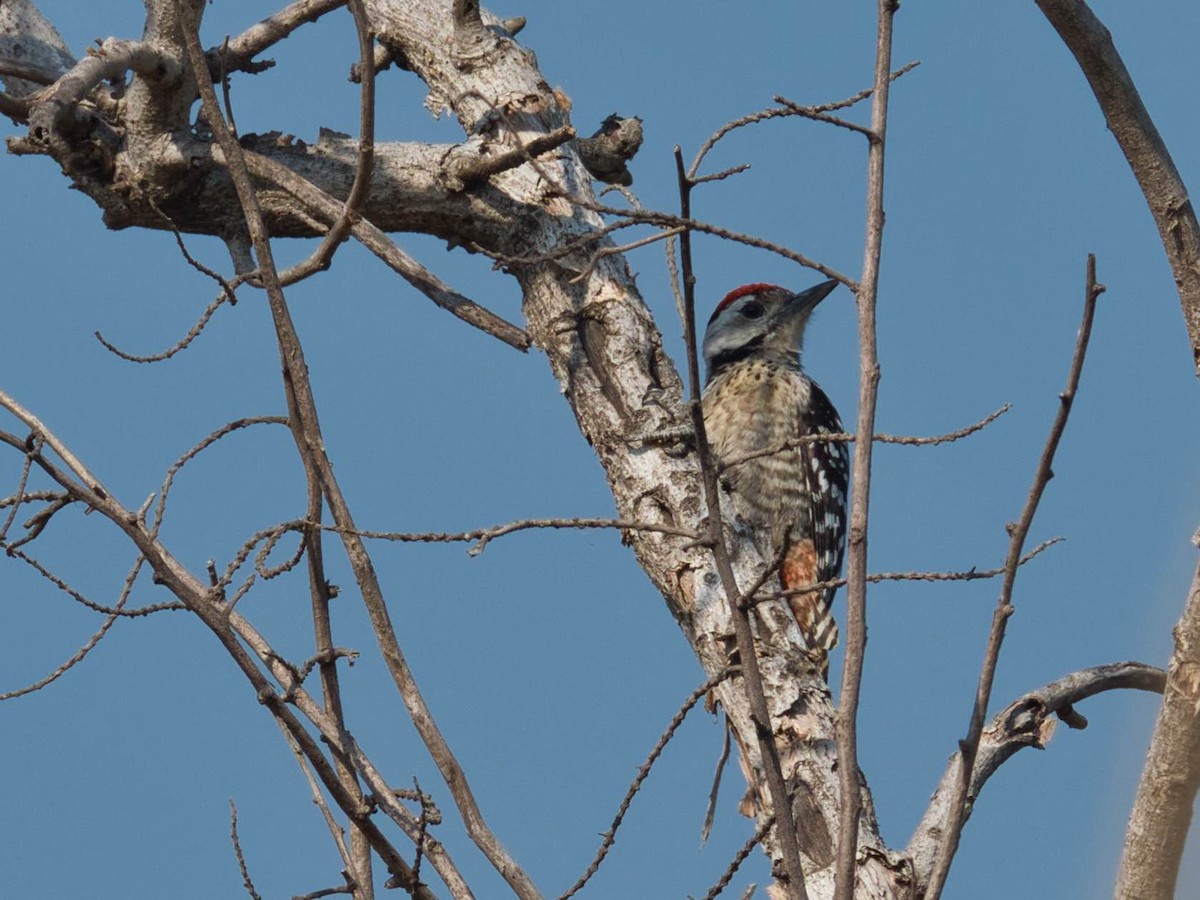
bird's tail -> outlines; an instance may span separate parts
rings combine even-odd
[[[834,591],[828,587],[794,594],[789,597],[790,606],[809,650],[821,660],[823,672],[827,675],[828,667],[828,653],[837,645],[839,636],[837,625],[832,616],[831,607]],[[817,554],[813,543],[809,538],[795,542],[790,546],[783,560],[780,570],[780,579],[785,590],[799,589],[820,582]]]

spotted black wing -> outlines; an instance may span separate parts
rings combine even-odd
[[[801,456],[804,477],[809,495],[810,532],[815,549],[818,580],[823,581],[837,578],[841,575],[845,546],[848,508],[849,456],[847,444],[843,442],[820,441],[803,444]],[[808,407],[800,412],[800,435],[825,435],[843,432],[843,426],[835,408],[819,386],[812,382]],[[832,604],[835,588],[824,591],[821,605],[827,613]],[[830,618],[828,627],[832,630],[828,640],[820,642],[831,648],[837,644],[836,626]]]

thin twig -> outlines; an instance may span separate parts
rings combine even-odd
[[[720,878],[709,890],[705,895],[704,900],[712,900],[721,894],[731,881],[737,871],[757,845],[763,840],[770,828],[774,823],[774,814],[770,814],[758,827],[755,832],[738,851]]]
[[[13,496],[18,499],[13,503],[0,528],[0,545],[7,543],[7,534],[17,515],[24,497],[35,454],[40,452],[41,442],[39,438],[31,435],[29,450],[25,455],[17,487]]]
[[[624,531],[640,531],[684,537],[694,541],[702,540],[702,536],[689,530],[669,525],[620,519],[586,518],[560,518],[519,520],[491,527],[462,532],[394,532],[359,529],[348,530],[335,525],[297,520],[289,520],[259,531],[246,540],[219,583],[226,587],[258,544],[288,531],[301,531],[308,526],[343,535],[350,534],[364,539],[406,543],[475,543],[467,552],[473,557],[481,553],[491,541],[499,537],[530,529],[612,529]]]
[[[278,275],[283,286],[295,283],[317,272],[328,269],[337,250],[349,235],[353,224],[359,217],[369,194],[374,165],[375,95],[374,36],[360,0],[350,0],[349,7],[353,17],[360,53],[360,133],[354,180],[343,208],[318,247],[310,257]]]
[[[977,422],[954,431],[934,436],[907,436],[878,433],[871,436],[874,443],[887,443],[911,446],[928,446],[954,442],[982,430],[1012,408],[1010,403],[1005,403],[1002,407]],[[722,463],[720,467],[722,471],[761,457],[773,455],[804,445],[818,443],[854,443],[858,435],[850,433],[822,433],[800,436],[789,440],[779,445],[732,458]]]
[[[353,894],[353,888],[348,885],[343,885],[334,887],[322,889],[293,897],[292,900],[318,900],[321,898],[342,894]]]
[[[119,616],[129,596],[145,558],[139,555],[125,581],[116,606],[97,630],[79,650],[47,676],[32,684],[19,689],[0,694],[0,701],[11,699],[38,691],[56,680],[84,659],[106,634]],[[60,580],[54,579],[56,584],[76,597],[80,596]],[[32,561],[22,553],[17,553],[28,562]]]
[[[501,253],[474,242],[468,244],[471,250],[488,256],[495,261],[493,269],[521,267],[534,267],[569,256],[588,246],[599,242],[616,231],[637,226],[644,223],[631,220],[622,220],[586,232],[545,252],[510,255]]]
[[[318,782],[304,754],[295,738],[282,724],[278,723],[284,738],[310,788],[313,803],[317,806],[347,871],[351,868],[351,859],[349,851],[345,843],[343,830],[333,815]]]
[[[840,101],[804,107],[776,96],[775,101],[783,105],[762,110],[731,121],[722,126],[702,145],[688,171],[688,177],[697,183],[711,179],[715,176],[697,177],[700,164],[718,142],[731,132],[742,127],[775,118],[802,115],[796,110],[803,109],[813,113],[824,113],[849,107],[871,96],[876,88],[871,87]],[[906,74],[920,63],[914,60],[892,73],[889,80],[893,81]]]
[[[571,278],[569,283],[581,283],[591,276],[597,264],[606,257],[612,255],[624,254],[628,252],[661,240],[669,239],[682,233],[682,227],[663,230],[649,236],[623,245],[602,247],[591,255],[587,265],[581,273]]]
[[[306,550],[306,542],[302,537],[292,555],[275,566],[268,566],[267,561],[283,534],[276,534],[269,537],[256,555],[255,562],[255,571],[264,580],[271,580],[293,569],[298,565]]]
[[[1064,431],[1079,384],[1099,296],[1105,289],[1096,279],[1095,255],[1088,254],[1084,309],[1065,389],[1059,396],[1059,407],[1045,444],[1019,520],[1008,526],[1010,541],[1003,582],[990,630],[966,737],[960,742],[961,768],[948,811],[937,861],[931,875],[925,900],[938,900],[957,848],[966,816],[970,785],[1007,621],[1013,612],[1012,595],[1024,543],[1045,489],[1053,475],[1052,467],[1055,453]]]
[[[700,836],[701,847],[705,844],[710,836],[714,821],[720,787],[725,766],[728,761],[731,749],[731,726],[726,718],[722,729],[723,733],[722,748],[715,768]]]
[[[36,559],[28,555],[13,544],[9,544],[4,548],[8,555],[22,560],[44,578],[79,604],[95,612],[108,616],[135,618],[142,617],[164,611],[178,611],[186,609],[186,605],[177,601],[149,605],[132,609],[125,609],[119,606],[109,607],[91,600],[73,588],[62,579],[55,575]]]
[[[287,425],[288,421],[285,417],[275,416],[259,416],[242,418],[229,422],[212,432],[188,450],[173,463],[165,475],[158,494],[158,502],[151,534],[157,535],[161,527],[169,494],[179,473],[186,464],[221,439],[234,432],[245,428],[261,424]]]
[[[309,266],[308,272],[328,268],[337,249],[347,237],[369,194],[374,163],[375,97],[374,38],[367,15],[360,0],[348,0],[359,45],[360,103],[360,137],[354,181],[343,210],[314,255],[293,270],[293,281],[305,276],[305,266]],[[315,527],[304,531],[296,553],[306,555],[314,635],[325,709],[341,732],[341,745],[345,744],[346,723],[337,664],[338,655],[333,641],[330,603],[335,593],[326,576],[321,532]],[[374,900],[374,884],[370,844],[360,826],[352,825],[348,866],[356,888],[356,900]],[[304,464],[307,498],[306,519],[318,524],[322,518],[323,501],[321,480],[317,468],[306,459]],[[359,804],[363,802],[362,788],[351,763],[343,754],[335,752],[334,759],[339,779]],[[298,421],[302,416],[293,391],[288,393],[289,420]],[[411,876],[414,884],[419,884],[420,852],[424,837],[422,824],[418,844],[418,857]],[[289,273],[279,274],[280,284],[289,284]]]
[[[602,844],[587,869],[569,889],[559,896],[557,900],[567,900],[579,892],[598,870],[615,841],[616,834],[635,796],[648,776],[652,767],[696,703],[716,687],[738,671],[738,667],[731,667],[712,677],[692,692],[672,718],[669,724],[638,771],[628,789],[608,830],[604,832]]]
[[[433,900],[432,892],[424,885],[414,884],[405,861],[371,818],[371,809],[357,805],[338,780],[320,746],[270,683],[256,662],[264,663],[278,682],[288,689],[293,701],[320,731],[323,741],[338,745],[341,736],[302,686],[295,686],[293,671],[244,618],[220,605],[215,589],[196,578],[155,538],[150,535],[138,515],[118,502],[70,449],[53,431],[1,389],[0,406],[8,410],[51,448],[67,466],[64,470],[39,454],[34,462],[73,498],[102,514],[133,542],[152,567],[156,576],[205,623],[250,683],[260,701],[277,722],[292,735],[328,792],[357,825],[362,827],[391,875],[390,883],[408,890],[416,900]],[[457,899],[470,897],[469,890],[444,848],[438,846],[436,857],[430,852],[440,877]],[[349,736],[344,736],[354,753],[354,766],[378,791],[384,783],[376,768]],[[406,829],[415,824],[401,807],[380,803],[389,817]],[[0,430],[0,441],[26,453],[27,440]],[[198,55],[194,18],[191,33]]]
[[[241,283],[241,279],[236,279],[231,283],[218,272],[212,269],[193,257],[187,247],[182,235],[173,219],[160,209],[153,199],[148,196],[147,201],[152,210],[165,222],[175,239],[178,248],[188,264],[197,271],[215,281],[220,287],[223,295],[230,305],[236,305],[238,301],[235,291],[236,286]]]
[[[874,80],[867,166],[866,229],[861,287],[856,293],[860,360],[859,411],[856,431],[858,438],[853,460],[847,572],[846,644],[837,721],[838,774],[841,800],[835,869],[835,900],[852,900],[854,892],[862,793],[857,752],[857,716],[866,640],[867,545],[872,455],[880,368],[877,351],[876,314],[881,253],[885,218],[883,205],[886,135],[891,78],[892,27],[899,0],[878,0]]]
[[[175,344],[160,352],[148,355],[136,355],[122,350],[107,340],[99,330],[95,331],[93,336],[110,352],[124,360],[136,363],[153,363],[163,361],[172,357],[184,350],[201,334],[219,307],[227,301],[224,294],[220,294],[207,306],[195,324]]]
[[[231,834],[231,839],[244,886],[249,896],[254,900],[262,900],[254,885],[250,875],[248,869],[240,843],[237,824],[238,823],[237,808],[234,801],[230,798]]]
[[[768,251],[819,272],[858,292],[858,284],[845,275],[817,261],[781,245],[757,237],[693,219],[687,215],[675,215],[658,211],[638,210],[633,211],[575,200],[576,204],[599,214],[618,216],[637,222],[667,228],[686,228],[689,232],[698,231]]]
[[[157,206],[152,198],[148,198],[149,205],[166,224],[174,236],[178,247],[186,262],[195,269],[218,283],[222,292],[207,306],[196,323],[178,342],[160,353],[142,356],[131,354],[121,350],[106,339],[99,330],[93,334],[105,348],[122,359],[137,363],[152,363],[169,359],[185,349],[199,336],[220,306],[227,301],[231,306],[237,304],[236,287],[246,280],[246,276],[238,276],[232,281],[225,279],[221,274],[200,262],[191,255],[175,222]]]
[[[4,498],[0,498],[0,508],[6,508],[15,504],[22,505],[28,503],[40,501],[47,501],[70,500],[69,496],[60,491],[41,490],[37,491],[30,491],[19,496],[14,494]],[[28,523],[23,527],[29,527]]]
[[[741,595],[731,563],[722,521],[717,465],[707,435],[702,406],[695,310],[695,278],[692,266],[690,229],[679,235],[684,303],[684,332],[687,357],[689,406],[696,439],[697,453],[707,511],[706,536],[728,603],[743,675],[743,680],[769,796],[778,823],[777,832],[784,871],[783,887],[787,895],[795,900],[808,900],[792,806],[771,725],[770,711],[765,697],[748,614],[740,602]],[[677,146],[674,151],[681,208],[681,220],[685,223],[692,221],[690,196],[693,185],[685,172],[681,149]]]
[[[987,580],[1006,573],[1006,565],[996,568],[981,570],[975,568],[959,571],[908,571],[877,573],[869,573],[866,577],[867,583],[877,583],[889,581],[951,582],[962,581]],[[782,591],[753,595],[755,601],[778,599],[840,587],[848,583],[846,578],[838,578],[801,586]],[[1063,541],[1063,537],[1056,537],[1044,541],[1021,557],[1018,565],[1024,565],[1050,547]]]
[[[495,175],[518,167],[567,143],[577,137],[573,126],[566,125],[547,133],[538,135],[529,141],[501,152],[484,154],[470,151],[474,149],[474,145],[465,145],[471,149],[464,153],[462,147],[457,154],[452,152],[444,168],[443,174],[450,189],[454,191],[459,191]]]
[[[414,862],[412,868],[414,879],[419,882],[421,864],[424,854],[428,829],[430,822],[430,805],[428,797],[421,790],[419,782],[415,775],[413,778],[414,788],[421,810],[418,822],[418,829]]]

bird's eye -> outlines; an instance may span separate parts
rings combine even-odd
[[[764,311],[763,306],[755,301],[751,301],[742,306],[741,311],[742,315],[749,319],[758,319],[763,315]]]

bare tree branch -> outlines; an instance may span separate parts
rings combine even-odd
[[[1036,0],[1038,6],[1072,53],[1094,93],[1110,131],[1117,140],[1142,191],[1159,232],[1177,286],[1197,372],[1200,376],[1200,227],[1186,187],[1115,46],[1109,32],[1083,0]]]
[[[774,817],[769,815],[758,827],[755,832],[738,851],[720,878],[705,895],[704,900],[712,900],[721,894],[731,881],[737,871],[753,850],[763,839],[774,822]]]
[[[85,658],[107,633],[119,616],[128,598],[145,558],[139,556],[133,568],[127,577],[115,607],[98,629],[76,653],[39,681],[16,690],[0,693],[0,702],[38,691],[56,680]],[[52,575],[33,560],[19,551],[13,552],[32,565],[59,588],[77,599],[83,599],[81,595],[60,579]]]
[[[1194,369],[1200,376],[1200,225],[1185,185],[1106,28],[1083,0],[1037,0],[1037,5],[1075,57],[1143,193],[1158,230],[1175,281],[1190,342]],[[1169,682],[1129,821],[1115,896],[1153,900],[1174,897],[1175,885],[1200,774],[1197,750],[1200,745],[1200,722],[1197,717],[1200,662],[1200,572],[1192,584],[1185,610],[1175,630],[1175,651],[1171,658]]]
[[[211,80],[206,70],[195,17],[185,0],[174,0],[176,8],[186,21],[183,36],[200,91],[202,105],[234,178],[270,305],[284,368],[291,424],[297,448],[306,467],[313,467],[337,525],[352,530],[355,524],[327,457],[302,349],[279,283],[271,248],[244,153],[223,120]],[[527,875],[500,844],[484,820],[460,766],[435,723],[398,644],[375,572],[362,540],[352,533],[341,535],[386,664],[418,730],[457,803],[469,835],[492,864],[522,900],[535,900],[541,896]]]
[[[780,105],[755,112],[731,121],[722,126],[702,144],[688,170],[688,177],[698,181],[708,179],[696,177],[699,167],[709,152],[729,133],[745,126],[780,117],[802,116],[808,113],[818,114],[849,107],[871,96],[875,90],[873,86],[843,100],[811,106],[802,106],[781,97],[773,98]],[[904,75],[920,64],[914,61],[889,74],[889,80],[894,81]]]
[[[708,223],[692,219],[687,215],[674,215],[662,212],[642,210],[628,210],[596,204],[580,203],[585,207],[600,214],[624,217],[631,221],[672,229],[681,228],[710,234],[771,252],[836,280],[857,292],[859,288],[858,284],[843,274],[813,259],[770,241]]]
[[[762,682],[757,653],[748,614],[740,602],[741,594],[731,562],[722,520],[717,465],[706,431],[702,402],[695,309],[695,279],[692,268],[690,230],[679,235],[690,411],[707,512],[706,535],[729,607],[746,694],[755,726],[754,730],[773,814],[786,877],[780,880],[787,897],[797,900],[808,900],[791,798],[783,772]],[[693,184],[685,172],[681,150],[676,146],[675,156],[681,206],[681,219],[691,219],[691,192]]]
[[[260,72],[275,65],[273,61],[254,62],[253,57],[286,38],[298,28],[314,21],[326,14],[346,5],[346,0],[296,0],[279,11],[255,24],[227,42],[224,52],[227,71]],[[206,54],[215,77],[219,64],[217,58],[223,51],[219,49],[210,49]]]
[[[280,274],[279,279],[284,286],[297,282],[316,272],[328,269],[337,250],[346,239],[355,221],[359,218],[370,189],[374,164],[375,98],[374,37],[360,2],[353,0],[349,3],[359,44],[360,60],[360,132],[354,178],[349,194],[341,211],[318,247],[309,258]]]
[[[872,436],[872,442],[916,446],[925,446],[954,442],[982,430],[1012,408],[1010,404],[1006,404],[980,421],[948,433],[932,436],[907,436],[877,433]],[[857,435],[852,433],[824,433],[801,436],[791,439],[778,446],[731,458],[720,465],[722,471],[764,456],[774,455],[801,445],[819,443],[851,443],[857,441]]]
[[[1024,544],[1042,496],[1053,474],[1052,467],[1055,453],[1064,431],[1078,387],[1092,328],[1098,298],[1105,288],[1096,281],[1095,256],[1088,254],[1084,306],[1081,324],[1065,389],[1059,396],[1060,404],[1038,464],[1032,485],[1018,521],[1008,526],[1010,542],[1001,592],[993,618],[967,734],[960,744],[961,764],[959,777],[949,806],[937,863],[932,871],[926,896],[927,900],[937,900],[944,886],[968,812],[971,781],[1001,647],[1004,639],[1007,621],[1014,611],[1012,594]]]
[[[699,700],[709,694],[712,689],[737,672],[736,667],[732,667],[724,672],[712,677],[691,693],[679,709],[639,770],[628,789],[608,830],[604,832],[601,846],[587,869],[569,889],[559,896],[558,900],[566,900],[578,893],[598,870],[615,841],[616,834],[635,796],[648,776],[651,769],[683,722],[687,715]]]
[[[1200,566],[1191,583],[1184,613],[1173,631],[1174,647],[1166,679],[1166,688],[1126,830],[1123,853],[1114,896],[1120,900],[1172,900],[1176,895],[1176,884],[1193,813],[1193,806],[1200,783],[1200,664]],[[1200,546],[1200,532],[1192,540]]]
[[[262,900],[253,883],[245,860],[238,833],[237,822],[238,822],[237,809],[235,802],[231,799],[229,803],[230,807],[231,839],[239,869],[242,877],[243,885],[248,895],[254,900]]]
[[[524,352],[531,343],[524,331],[471,300],[454,291],[397,246],[378,228],[363,217],[352,224],[351,232],[365,247],[438,305],[472,325]],[[272,182],[290,193],[324,219],[334,221],[342,215],[345,206],[287,168],[263,155],[247,151],[241,154],[250,174]]]
[[[846,638],[837,723],[838,768],[841,803],[838,830],[834,900],[851,900],[855,894],[863,784],[857,755],[857,716],[866,641],[867,538],[873,441],[880,369],[876,346],[876,309],[884,224],[884,169],[891,68],[893,18],[900,4],[895,0],[878,0],[874,82],[867,166],[866,232],[861,282],[856,293],[858,316],[860,377],[857,439],[852,466],[852,484],[848,540]]]
[[[1056,718],[1064,721],[1072,728],[1084,728],[1087,723],[1074,709],[1074,704],[1103,692],[1128,689],[1162,692],[1168,676],[1160,669],[1136,662],[1124,662],[1095,667],[1075,672],[1022,696],[996,715],[982,732],[973,767],[966,811],[968,815],[987,781],[1003,763],[1024,747],[1044,749],[1053,735]],[[929,882],[943,846],[943,832],[963,777],[961,751],[952,755],[922,819],[910,840],[906,853],[912,861],[915,896],[927,896]]]

